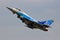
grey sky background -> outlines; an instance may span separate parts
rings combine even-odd
[[[0,40],[60,40],[60,0],[0,0]],[[29,28],[25,27],[24,23],[20,22],[22,21],[20,20],[15,16],[17,15],[13,15],[12,12],[11,12],[6,8],[7,6],[10,7],[20,8],[21,9],[31,16],[37,20],[42,20],[40,21],[44,20],[53,19],[54,21],[54,22],[51,26],[52,28],[48,30],[50,31],[46,32],[45,32],[41,30],[37,29],[33,29],[33,30]]]

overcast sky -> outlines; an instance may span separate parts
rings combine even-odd
[[[60,0],[0,0],[0,40],[60,40]],[[51,25],[52,29],[51,27],[48,32],[45,32],[41,30],[37,29],[33,29],[33,30],[29,28],[25,27],[24,23],[20,22],[22,21],[20,20],[15,16],[17,15],[13,15],[11,11],[10,11],[5,7],[9,6],[7,7],[13,7],[21,9],[31,16],[37,20],[41,20],[40,21],[44,20],[53,19],[54,21],[55,22]]]

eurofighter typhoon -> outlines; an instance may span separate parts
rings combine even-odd
[[[38,21],[33,18],[24,12],[20,9],[11,7],[7,7],[9,10],[13,12],[13,14],[16,14],[17,15],[17,19],[18,17],[22,22],[26,24],[26,27],[33,29],[39,29],[44,31],[48,31],[48,28],[52,28],[50,26],[54,21],[50,19],[51,20],[42,21]]]

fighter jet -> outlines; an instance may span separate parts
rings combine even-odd
[[[18,17],[22,22],[26,24],[26,27],[33,29],[39,29],[44,31],[48,31],[49,30],[47,29],[52,27],[50,26],[54,21],[50,19],[51,20],[42,21],[38,21],[33,18],[24,12],[20,9],[11,7],[5,7],[7,8],[11,11],[14,12],[12,13],[17,15],[17,19]]]

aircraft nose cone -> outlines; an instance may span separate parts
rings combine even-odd
[[[11,8],[7,7],[5,7],[9,9]]]
[[[9,10],[9,7],[5,7],[8,8]]]
[[[19,12],[17,11],[20,11],[15,8],[9,7],[5,7],[7,8],[14,13]]]
[[[7,8],[11,11],[13,11],[13,9],[9,7],[5,7]]]
[[[11,11],[16,11],[14,9],[10,7],[5,7],[7,8]]]

